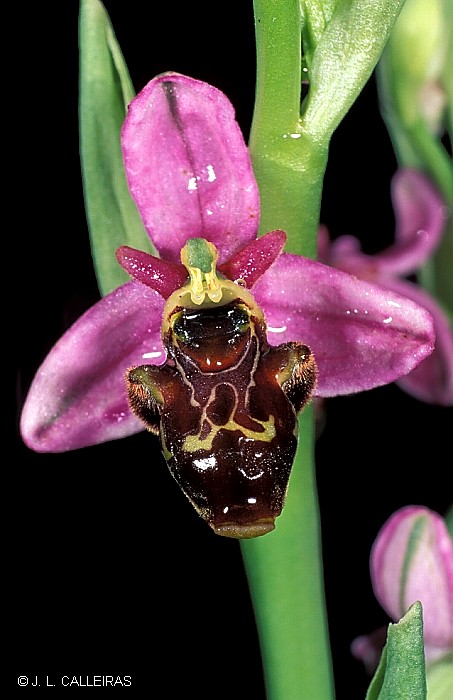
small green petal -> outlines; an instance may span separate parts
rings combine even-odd
[[[202,272],[206,274],[212,272],[217,260],[217,253],[213,245],[203,238],[193,238],[188,240],[185,246],[182,250],[181,255],[184,263],[189,268],[193,267],[197,268]]]

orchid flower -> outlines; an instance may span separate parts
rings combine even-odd
[[[176,481],[188,452],[201,477],[215,471],[221,457],[216,438],[242,442],[240,451],[226,454],[237,484],[242,472],[251,483],[261,470],[272,473],[274,452],[257,448],[259,442],[286,450],[284,479],[271,485],[285,507],[276,532],[261,538],[272,529],[275,511],[245,523],[209,522],[217,533],[243,538],[240,543],[257,622],[268,698],[275,700],[333,698],[333,683],[322,581],[323,576],[314,455],[313,407],[308,406],[300,420],[297,415],[313,396],[328,397],[371,389],[408,375],[431,354],[436,340],[431,312],[405,295],[314,260],[322,189],[331,136],[369,78],[405,0],[356,0],[350,3],[255,1],[254,10],[257,34],[257,72],[255,105],[248,150],[227,97],[210,85],[173,72],[154,78],[136,97],[115,36],[99,0],[82,0],[80,19],[80,149],[86,211],[98,284],[104,299],[93,306],[58,341],[36,373],[23,408],[20,430],[25,443],[36,452],[61,452],[126,437],[145,429],[160,435],[163,454]],[[397,634],[423,655],[420,605],[414,623]],[[394,674],[397,685],[407,683],[407,653],[400,649],[388,654],[400,671]],[[234,382],[216,383],[209,368],[234,368]],[[229,482],[212,473],[208,480],[221,500]],[[200,355],[198,340],[207,338],[210,352]],[[203,506],[179,483],[204,518]],[[309,80],[308,95],[301,95],[301,81]],[[274,413],[274,406],[284,406],[283,417]],[[205,372],[199,388],[193,376]],[[291,481],[286,499],[285,486],[291,467]],[[244,372],[237,357],[249,360]],[[124,284],[125,271],[134,279]],[[225,335],[225,318],[231,323]]]
[[[229,99],[216,88],[187,76],[171,73],[155,77],[131,102],[122,132],[122,148],[129,187],[151,239],[162,258],[126,248],[118,251],[119,260],[135,279],[117,288],[88,310],[56,343],[38,370],[30,388],[21,416],[21,432],[26,445],[38,452],[62,452],[132,435],[145,427],[129,408],[123,376],[129,367],[146,363],[160,365],[166,360],[160,331],[165,300],[186,280],[187,273],[178,261],[182,246],[192,237],[205,237],[217,248],[220,273],[248,287],[265,315],[270,346],[297,340],[307,344],[315,355],[319,373],[316,396],[326,397],[358,392],[391,382],[409,373],[432,352],[434,340],[432,317],[423,307],[398,293],[310,259],[282,252],[284,233],[274,232],[256,239],[259,220],[259,195],[246,146]]]
[[[370,560],[371,579],[376,598],[392,620],[397,622],[415,601],[422,603],[425,656],[428,667],[428,687],[430,682],[429,666],[442,659],[447,659],[453,653],[453,543],[444,519],[437,513],[423,506],[406,506],[391,515],[380,531],[373,545]],[[386,632],[384,628],[379,628],[370,634],[358,637],[353,641],[351,650],[356,659],[363,661],[369,673],[373,672],[378,663],[385,640]]]
[[[216,87],[172,72],[153,79],[131,103],[122,130],[122,145],[127,182],[150,238],[162,258],[124,245],[117,250],[117,261],[135,279],[117,288],[85,313],[56,344],[37,373],[24,406],[21,425],[24,442],[37,451],[61,452],[131,435],[145,427],[159,436],[170,471],[192,504],[217,534],[242,538],[256,537],[271,531],[283,507],[297,444],[297,415],[314,394],[324,397],[361,391],[392,381],[407,373],[430,354],[434,345],[431,315],[414,302],[348,274],[301,256],[282,252],[286,235],[278,229],[258,238],[259,196],[247,149],[229,101]],[[217,366],[228,374],[217,377]],[[241,453],[243,468],[235,467]]]
[[[375,282],[390,292],[396,292],[411,299],[428,310],[434,319],[436,331],[436,346],[434,352],[412,371],[397,380],[398,385],[409,394],[422,401],[448,406],[453,405],[453,331],[447,316],[435,299],[415,283],[406,278],[415,273],[430,257],[437,248],[444,232],[447,218],[447,208],[436,189],[425,175],[415,169],[400,169],[394,176],[391,187],[396,221],[395,242],[385,250],[373,255],[368,255],[361,251],[359,239],[345,234],[330,243],[327,228],[321,226],[319,237],[319,258],[328,264],[355,275],[361,279]]]

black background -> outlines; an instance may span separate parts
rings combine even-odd
[[[78,145],[78,2],[30,3],[12,23],[14,71],[8,98],[6,140],[13,151],[13,181],[6,207],[14,215],[5,239],[13,244],[11,285],[4,295],[7,310],[13,302],[13,334],[6,333],[8,354],[12,339],[17,369],[13,460],[8,451],[4,469],[13,484],[4,491],[7,517],[3,535],[8,552],[6,609],[14,619],[6,638],[14,660],[7,669],[13,688],[17,675],[133,675],[133,686],[123,693],[139,690],[139,697],[253,698],[265,700],[257,636],[238,542],[216,537],[197,516],[168,473],[154,438],[144,433],[117,442],[59,455],[38,455],[25,448],[18,435],[17,422],[26,392],[39,363],[69,324],[99,298],[91,262],[81,185]],[[447,417],[451,426],[451,410],[421,404],[392,385],[354,396],[326,401],[326,424],[317,444],[317,472],[322,524],[327,605],[338,700],[363,699],[369,682],[361,665],[349,654],[351,639],[389,621],[372,595],[368,569],[369,550],[381,525],[396,508],[412,503],[424,504],[442,513],[449,507]],[[254,100],[255,56],[252,1],[236,0],[207,7],[202,3],[147,3],[131,0],[105,2],[137,91],[159,72],[173,69],[214,84],[230,97],[246,138],[250,125]],[[368,253],[392,241],[393,221],[388,185],[397,165],[377,104],[373,77],[333,137],[323,199],[322,220],[335,236],[347,233],[360,237]]]

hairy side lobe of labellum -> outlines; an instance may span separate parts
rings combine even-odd
[[[297,444],[297,415],[313,394],[317,373],[315,361],[308,347],[301,342],[290,342],[273,348],[267,343],[264,316],[251,294],[240,284],[224,278],[216,272],[217,251],[211,243],[199,238],[189,240],[181,252],[181,258],[190,276],[189,282],[171,294],[164,309],[162,336],[168,359],[162,366],[144,365],[129,369],[126,376],[130,406],[151,432],[160,435],[162,451],[171,473],[195,508],[217,534],[229,537],[248,538],[264,535],[275,528],[275,519],[282,511]]]

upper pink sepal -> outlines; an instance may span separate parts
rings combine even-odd
[[[38,370],[31,385],[22,411],[20,428],[22,437],[27,446],[38,452],[61,452],[124,437],[143,430],[143,424],[130,412],[125,389],[125,372],[129,367],[144,364],[161,364],[165,356],[160,336],[161,320],[164,302],[160,295],[137,281],[131,281],[113,291],[83,314],[66,332],[51,350]]]
[[[239,248],[256,237],[259,221],[259,195],[247,148],[230,102],[222,92],[206,83],[177,73],[166,73],[150,81],[130,104],[122,131],[122,149],[128,184],[149,235],[162,257],[174,262],[179,262],[179,252],[189,237],[202,237],[212,241],[219,253],[219,262],[226,260]]]
[[[253,293],[257,301],[265,311],[269,340],[273,345],[296,340],[306,343],[314,353],[319,371],[316,395],[326,397],[359,392],[389,383],[408,373],[433,351],[435,336],[432,317],[424,308],[392,291],[359,279],[339,270],[301,256],[283,253],[254,286]]]

